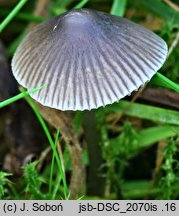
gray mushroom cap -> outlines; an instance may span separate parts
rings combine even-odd
[[[48,85],[36,93],[31,94],[30,96],[45,106],[63,110],[88,110],[97,108],[117,101],[129,94],[151,79],[151,78],[159,69],[163,64],[167,55],[167,45],[161,38],[149,30],[124,18],[110,15],[106,13],[96,11],[89,9],[75,9],[56,17],[52,18],[37,26],[27,35],[16,51],[12,60],[12,68],[14,76],[20,84],[29,90],[43,85]]]

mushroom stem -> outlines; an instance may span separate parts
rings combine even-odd
[[[79,144],[77,143],[74,144],[76,145],[70,145],[69,149],[72,161],[72,174],[70,184],[70,199],[74,199],[77,198],[77,194],[79,196],[80,191],[81,193],[84,192],[84,187],[85,183],[86,175],[83,164],[82,155],[82,150]],[[84,194],[85,193],[81,194],[84,195]]]
[[[70,199],[75,199],[81,190],[85,179],[85,171],[82,159],[82,150],[78,139],[72,127],[71,120],[72,122],[72,117],[70,112],[65,112],[50,108],[44,106],[36,102],[36,104],[41,114],[44,118],[46,120],[50,123],[49,124],[58,129],[59,128],[64,140],[68,147],[72,162],[72,171],[70,183]]]
[[[95,112],[93,111],[85,111],[83,115],[83,123],[85,138],[88,146],[89,158],[90,159],[89,170],[87,177],[87,194],[89,195],[93,195],[102,196],[104,192],[104,179],[102,176],[102,171],[101,169],[103,161],[101,151],[99,144],[99,138],[97,129],[96,124]]]

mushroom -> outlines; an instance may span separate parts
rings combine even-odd
[[[124,18],[110,15],[106,13],[96,11],[89,9],[74,9],[59,16],[52,18],[45,22],[35,27],[25,38],[18,48],[12,60],[12,68],[14,76],[21,85],[28,89],[30,89],[47,84],[47,87],[30,95],[40,103],[45,106],[61,110],[90,110],[113,103],[119,100],[134,91],[151,79],[151,77],[155,74],[165,61],[167,54],[167,45],[162,39],[152,32],[139,25],[132,22]]]
[[[43,114],[44,109],[54,108],[56,110],[69,111],[97,109],[99,107],[116,102],[140,87],[150,80],[163,64],[167,55],[167,45],[161,38],[149,30],[124,18],[110,15],[106,13],[88,9],[74,9],[55,17],[54,17],[35,27],[27,35],[17,49],[12,60],[12,70],[15,77],[20,84],[29,90],[39,86],[45,85],[47,86],[30,96],[40,103],[40,108]],[[56,121],[52,113],[53,122]]]

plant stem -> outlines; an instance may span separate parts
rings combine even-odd
[[[29,0],[21,0],[16,6],[9,14],[0,25],[0,32],[2,32],[2,31],[8,24],[16,15],[27,2]]]

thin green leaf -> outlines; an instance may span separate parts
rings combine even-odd
[[[157,126],[145,129],[140,131],[136,131],[131,125],[132,124],[126,123],[123,128],[123,130],[117,138],[114,138],[110,140],[110,147],[113,152],[113,155],[125,155],[132,156],[140,149],[151,145],[163,139],[168,139],[166,138],[172,137],[179,133],[179,126],[173,126],[169,125],[161,126]],[[126,150],[129,149],[128,151]]]
[[[172,126],[168,125],[164,126],[161,126],[149,128],[143,130],[139,132],[139,148],[141,147],[145,147],[155,143],[163,139],[164,139],[175,136],[175,135],[179,133],[179,127]]]
[[[51,194],[52,186],[52,180],[53,176],[54,168],[55,157],[53,153],[51,167],[50,172],[50,176],[49,187],[49,191]],[[58,129],[56,134],[55,141],[55,149],[57,146],[60,133],[60,130]]]
[[[124,16],[126,8],[127,2],[127,0],[113,0],[113,4],[111,10],[111,12],[109,12],[113,15],[122,16]]]
[[[158,0],[148,0],[150,1],[144,0],[139,0],[135,2],[137,3],[137,4],[146,8],[147,8],[155,13],[166,20],[168,22],[176,26],[177,28],[179,25],[179,13],[171,7],[164,3],[164,1]]]
[[[9,14],[0,25],[0,32],[2,32],[2,31],[8,24],[16,15],[27,2],[29,0],[21,0],[16,6]]]
[[[133,103],[131,104],[130,102],[123,100],[122,100],[118,102],[120,103],[115,103],[111,105],[108,105],[105,109],[109,111],[119,112],[123,112],[128,115],[131,116],[135,116],[139,118],[146,119],[152,121],[164,123],[169,124],[179,125],[179,112],[167,109],[146,105],[141,104],[137,103]],[[103,109],[105,108],[100,108]]]
[[[44,18],[35,16],[25,12],[18,12],[20,13],[16,14],[15,19],[17,19],[27,21],[31,21],[39,23],[44,21],[45,20]],[[11,12],[8,10],[4,9],[0,9],[0,16],[2,17],[6,16]]]
[[[60,182],[62,177],[60,177],[62,176],[58,173],[56,177],[55,183],[52,193],[51,199],[54,200],[56,197],[59,187],[59,182]],[[66,200],[68,200],[69,199],[67,195]]]
[[[81,8],[90,0],[83,0],[74,7],[76,9]]]
[[[172,81],[160,73],[158,71],[154,77],[153,77],[151,81],[159,86],[162,86],[173,90],[177,92],[179,92],[179,84],[177,84]]]
[[[40,86],[42,87],[35,88],[31,90],[27,91],[25,91],[13,97],[2,102],[0,102],[0,108],[2,108],[20,99],[21,99],[30,94],[38,91],[44,87],[45,86]]]

